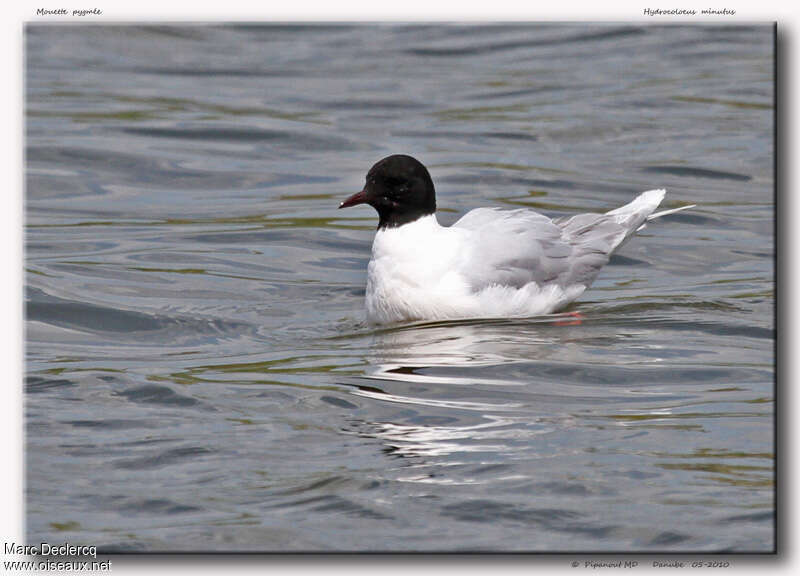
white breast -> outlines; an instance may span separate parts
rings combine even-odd
[[[382,229],[377,232],[373,243],[372,258],[368,267],[366,298],[367,317],[370,322],[387,323],[427,319],[461,317],[471,305],[470,289],[460,271],[466,248],[466,232],[440,227],[434,215],[429,215],[409,224],[394,228]]]

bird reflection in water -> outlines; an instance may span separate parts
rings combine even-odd
[[[558,320],[574,320],[573,316],[553,315],[537,319],[449,322],[417,325],[376,332],[372,341],[373,363],[363,376],[372,383],[358,385],[352,394],[405,407],[400,418],[384,421],[351,421],[349,433],[380,440],[386,446],[385,453],[400,457],[467,457],[472,460],[486,458],[488,465],[523,450],[530,456],[532,438],[554,430],[554,419],[537,416],[530,403],[530,395],[523,390],[529,383],[524,377],[524,367],[514,368],[522,356],[527,363],[546,358],[551,346],[571,346],[563,337],[563,329],[554,334],[552,328]],[[498,375],[498,367],[504,368]]]

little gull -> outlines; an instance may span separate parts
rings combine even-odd
[[[477,208],[469,212],[451,226],[442,228],[437,221],[434,185],[428,171],[422,163],[408,155],[391,155],[377,162],[368,172],[364,188],[341,203],[340,208],[369,203],[379,214],[379,222],[367,275],[366,300],[367,320],[373,324],[476,318],[521,317],[547,314],[557,311],[580,296],[590,285],[615,251],[651,220],[692,206],[653,213],[665,196],[665,189],[644,191],[630,203],[603,214],[590,213],[552,219],[528,209]]]

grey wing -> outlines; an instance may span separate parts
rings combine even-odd
[[[616,248],[626,237],[629,228],[620,224],[614,216],[602,214],[586,214],[554,220],[530,210],[509,210],[484,208],[471,211],[452,226],[471,231],[471,246],[462,265],[463,273],[473,290],[478,291],[495,284],[519,288],[531,282],[541,286],[554,283],[563,287],[579,284],[590,285]]]
[[[635,232],[643,227],[665,196],[665,190],[657,189],[641,193],[630,203],[603,214],[588,213],[554,220],[554,224],[562,230],[562,239],[574,248],[570,259],[571,263],[567,273],[558,280],[564,285],[580,283],[588,287],[614,252],[628,240]]]
[[[481,208],[472,211],[455,223],[452,227],[468,230],[470,234],[469,248],[462,262],[462,272],[473,290],[478,291],[495,284],[519,288],[531,282],[543,285],[551,283],[568,273],[573,249],[564,239],[562,229],[545,216],[529,210],[505,210],[493,208]]]
[[[494,208],[482,208],[471,211],[452,226],[469,231],[471,241],[462,263],[462,272],[474,291],[495,284],[520,287],[533,281],[542,286],[553,282],[565,288],[579,283],[588,287],[615,251],[642,226],[664,197],[665,190],[651,190],[641,194],[628,204],[604,214],[589,213],[553,220],[528,209],[506,210]]]
[[[562,231],[562,238],[571,248],[568,268],[558,279],[559,284],[563,285],[582,284],[588,287],[607,263],[615,249],[626,239],[629,231],[627,227],[621,224],[612,216],[605,214],[594,214],[588,213],[571,217],[555,219],[554,224]]]

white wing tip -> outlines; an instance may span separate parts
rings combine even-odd
[[[606,214],[613,215],[623,215],[630,214],[642,211],[647,211],[651,212],[656,209],[666,195],[666,189],[654,189],[640,193],[633,201],[625,205],[610,211]]]
[[[656,206],[658,206],[664,198],[666,194],[666,189],[655,189],[647,191],[640,194],[635,200],[641,200],[648,203],[652,203]]]

